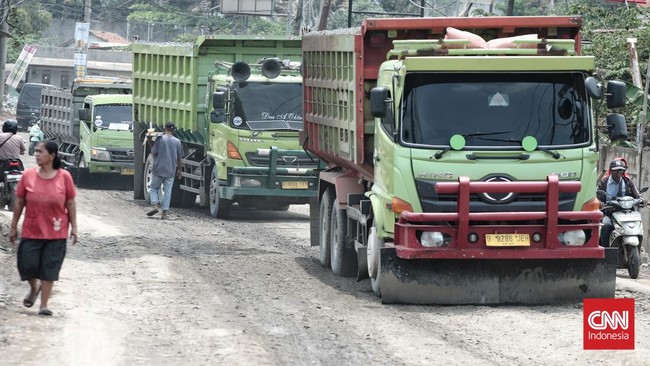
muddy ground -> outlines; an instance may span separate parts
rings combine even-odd
[[[546,306],[420,306],[382,305],[371,291],[369,282],[337,277],[319,265],[317,249],[309,246],[309,206],[294,206],[287,212],[239,211],[231,221],[211,219],[205,209],[174,209],[171,221],[146,217],[147,205],[132,199],[132,192],[79,190],[77,199],[80,239],[78,246],[70,247],[50,303],[51,318],[36,315],[38,304],[30,310],[21,306],[28,285],[20,282],[15,265],[15,250],[6,240],[11,213],[0,211],[1,240],[0,245],[0,364],[7,365],[139,365],[233,364],[238,365],[359,365],[363,364],[418,365],[447,364],[487,365],[643,365],[650,357],[650,271],[645,265],[639,280],[629,280],[625,271],[619,271],[616,296],[636,298],[636,351],[582,351],[582,305]]]

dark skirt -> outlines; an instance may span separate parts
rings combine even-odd
[[[38,279],[48,281],[57,281],[59,277],[59,273],[66,253],[66,239],[45,240],[39,239],[22,239],[19,245],[17,255],[17,265],[21,280],[25,280]]]

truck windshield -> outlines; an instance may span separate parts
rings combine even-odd
[[[475,148],[520,147],[522,139],[527,136],[535,136],[540,146],[573,146],[589,142],[590,134],[588,103],[584,89],[584,75],[577,73],[456,73],[452,74],[416,73],[406,74],[405,89],[401,110],[402,115],[401,136],[404,144],[448,146],[451,136],[458,134],[466,136],[466,146]]]
[[[132,126],[132,104],[107,104],[105,105],[99,105],[95,106],[94,114],[95,118],[94,122],[96,127],[100,128],[123,129],[130,129]]]
[[[271,83],[242,82],[234,84],[234,111],[231,123],[235,128],[247,128],[251,130],[302,130],[303,126],[302,105],[302,85],[297,83],[292,84],[284,83]]]

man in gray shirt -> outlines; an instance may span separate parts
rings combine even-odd
[[[184,153],[181,141],[172,135],[176,128],[172,121],[165,123],[165,134],[156,139],[151,150],[154,160],[153,164],[152,179],[150,185],[150,199],[153,206],[151,210],[146,215],[153,216],[162,208],[161,219],[166,219],[170,205],[173,185],[175,177],[181,178],[181,160],[184,156]],[[162,185],[163,192],[162,203],[159,199],[159,191]],[[147,135],[148,141],[151,142],[151,135]]]

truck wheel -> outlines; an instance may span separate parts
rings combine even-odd
[[[188,191],[183,190],[180,188],[181,182],[180,180],[174,179],[173,191],[170,205],[174,207],[186,208],[190,208],[194,206],[196,199],[196,194]]]
[[[631,279],[637,279],[639,275],[640,265],[640,254],[639,256],[640,246],[633,247],[635,246],[628,246],[628,272]]]
[[[219,193],[219,183],[216,166],[212,169],[209,191],[209,199],[210,215],[214,218],[218,218],[227,219],[230,215],[232,204],[230,200],[221,199]]]
[[[323,266],[328,267],[330,266],[330,260],[331,234],[330,230],[331,216],[331,212],[333,200],[333,191],[330,189],[326,189],[321,199],[319,213],[319,242],[320,262]]]
[[[374,221],[369,233],[368,240],[367,254],[368,272],[371,282],[371,286],[373,291],[377,296],[381,296],[381,259],[380,252],[384,245],[383,239],[378,238],[377,231]]]
[[[354,249],[347,246],[347,212],[339,207],[338,199],[335,199],[332,206],[331,219],[331,253],[330,251],[331,266],[333,273],[339,276],[350,277],[356,275],[356,253]]]
[[[153,167],[153,156],[150,154],[147,158],[145,163],[144,172],[143,186],[144,192],[144,198],[147,204],[151,204],[151,198],[149,189],[151,184],[153,173],[152,175]],[[162,186],[159,192],[159,197],[163,197],[162,196],[163,191]]]
[[[77,164],[78,168],[86,168],[88,167],[86,161],[85,162],[83,154],[81,154],[78,159]]]
[[[310,207],[310,246],[319,246],[319,238],[318,231],[320,223],[319,222],[319,208],[318,199],[314,197],[310,199],[309,203]]]

